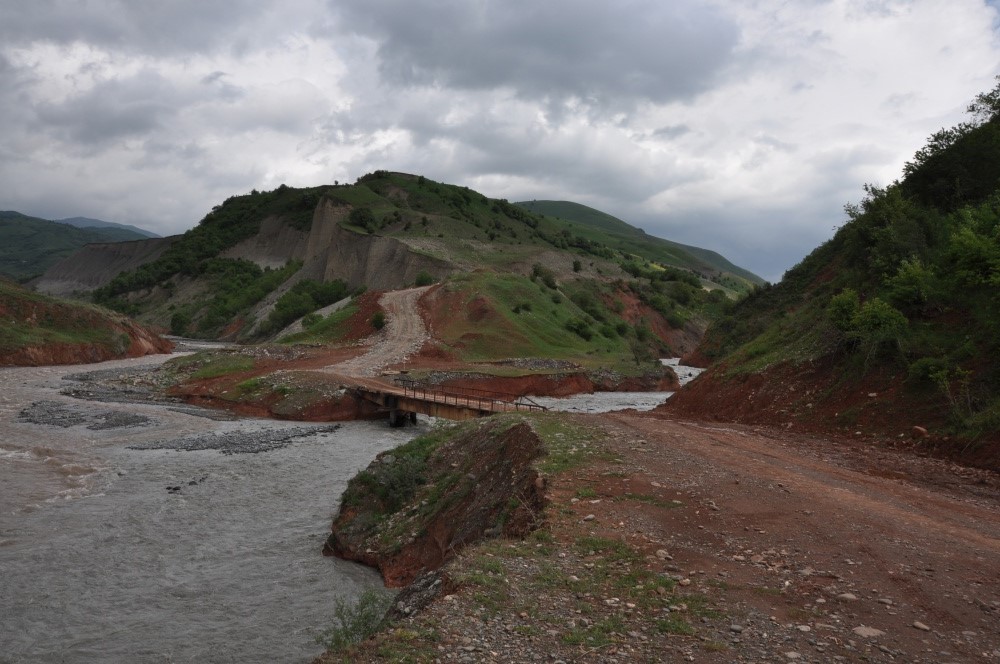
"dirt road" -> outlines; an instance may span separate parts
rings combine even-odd
[[[466,550],[449,568],[459,587],[365,648],[356,661],[388,661],[377,653],[423,651],[414,661],[593,662],[1000,662],[1000,478],[994,474],[852,442],[803,436],[778,429],[687,422],[633,414],[578,416],[582,424],[597,432],[590,440],[601,448],[592,462],[549,477],[546,531],[525,544],[490,542]],[[426,644],[412,635],[434,635]]]
[[[378,303],[386,313],[386,323],[378,339],[364,354],[350,360],[327,367],[325,371],[346,376],[374,376],[387,366],[400,363],[417,352],[428,338],[428,332],[418,309],[418,300],[431,286],[395,291],[389,291],[383,294]]]
[[[673,510],[643,503],[607,501],[584,505],[601,522],[652,551],[665,548],[696,590],[710,597],[726,619],[711,627],[711,640],[729,645],[728,655],[715,661],[752,661],[769,658],[829,661],[835,657],[909,662],[1000,661],[1000,481],[996,475],[888,450],[791,434],[775,429],[703,424],[617,414],[609,418],[610,447],[620,455],[629,476],[618,478],[599,467],[576,481],[592,487],[599,496],[644,495],[682,503]]]

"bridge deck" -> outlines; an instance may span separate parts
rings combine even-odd
[[[451,419],[469,419],[497,413],[516,412],[539,412],[548,409],[523,397],[466,388],[437,388],[421,385],[411,381],[400,381],[396,384],[374,379],[353,379],[351,388],[367,399],[390,411],[397,411],[418,413]]]

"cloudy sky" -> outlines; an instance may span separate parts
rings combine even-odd
[[[417,173],[509,200],[568,199],[596,207],[663,237],[712,249],[774,282],[844,221],[843,204],[860,200],[863,183],[889,184],[930,133],[963,119],[964,108],[977,93],[991,89],[1000,70],[1000,12],[987,0],[190,0],[34,0],[0,4],[0,207],[46,218],[86,216],[143,226],[160,234],[181,233],[226,197],[251,190],[350,181],[377,168]]]

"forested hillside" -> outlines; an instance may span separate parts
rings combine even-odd
[[[721,408],[741,419],[824,424],[855,432],[881,430],[930,438],[928,443],[951,453],[996,458],[987,441],[996,441],[1000,425],[1000,227],[1000,86],[970,104],[968,121],[934,134],[904,169],[904,178],[886,187],[867,186],[863,201],[846,207],[848,219],[833,238],[788,272],[779,284],[755,290],[709,330],[700,352],[717,363],[699,387],[673,404],[674,409],[692,412]]]
[[[78,227],[68,224],[31,217],[12,211],[0,211],[0,273],[14,279],[23,281],[40,274],[57,262],[89,243],[108,242],[118,242],[143,239],[147,236],[120,226],[96,227]]]

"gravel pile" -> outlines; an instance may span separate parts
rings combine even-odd
[[[216,433],[200,434],[169,440],[152,441],[128,447],[134,450],[154,450],[165,449],[183,451],[216,450],[224,454],[253,454],[280,449],[289,445],[297,438],[336,431],[340,428],[340,424],[328,426],[316,427],[301,427],[251,431],[245,430]]]
[[[79,383],[62,389],[61,394],[90,401],[109,403],[179,403],[180,399],[166,397],[165,390],[170,381],[168,376],[155,368],[139,366],[140,367],[98,370],[67,375],[63,379]]]

